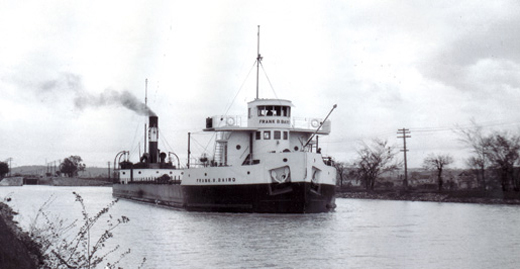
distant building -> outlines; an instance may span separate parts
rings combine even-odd
[[[473,189],[478,187],[476,175],[470,171],[466,170],[464,170],[458,174],[455,180],[456,186],[457,184],[458,189]]]

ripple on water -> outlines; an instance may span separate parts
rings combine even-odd
[[[146,268],[314,268],[489,268],[493,267],[514,268],[520,263],[520,237],[511,236],[520,233],[520,206],[427,203],[419,202],[343,199],[336,199],[338,207],[334,213],[301,215],[202,213],[190,212],[130,201],[122,200],[109,211],[114,216],[126,215],[131,221],[116,230],[112,243],[121,245],[122,249],[131,248],[132,252],[121,264],[126,268],[135,268],[146,256]],[[53,203],[52,212],[70,220],[82,217],[71,191],[76,191],[82,195],[89,211],[93,214],[112,200],[111,189],[99,187],[69,187],[26,186],[18,187],[0,188],[0,199],[11,192],[12,201],[8,203],[21,213],[16,219],[26,227],[37,210],[52,194],[56,197]],[[97,227],[99,234],[103,227]]]

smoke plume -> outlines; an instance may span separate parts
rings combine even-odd
[[[117,91],[110,89],[106,89],[103,93],[97,94],[89,93],[84,87],[81,76],[76,74],[63,72],[56,75],[54,79],[33,82],[25,80],[20,80],[19,84],[26,88],[33,89],[41,101],[53,103],[58,98],[73,98],[73,102],[76,109],[81,110],[88,108],[97,108],[107,106],[122,106],[143,116],[155,116],[154,112],[140,100],[128,91]]]
[[[147,106],[143,102],[139,100],[131,93],[127,91],[118,92],[113,90],[107,89],[102,93],[98,95],[94,95],[84,92],[78,93],[74,100],[75,107],[82,110],[88,107],[100,107],[114,105],[120,105],[141,115],[146,116],[155,116],[155,113]]]

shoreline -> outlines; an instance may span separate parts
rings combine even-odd
[[[15,177],[5,178],[0,180],[0,187],[7,186],[37,185],[56,186],[112,186],[113,183],[112,180],[105,178],[79,178],[75,177],[71,178],[67,177],[44,177],[40,178],[32,177]]]
[[[5,268],[12,268],[27,269],[38,268],[43,258],[39,250],[39,246],[30,239],[29,235],[21,229],[16,221],[14,221],[14,217],[17,213],[11,209],[4,199],[4,203],[0,201],[0,243],[0,267]]]
[[[336,198],[359,199],[385,200],[408,201],[453,203],[493,204],[520,205],[520,192],[508,192],[504,193],[501,191],[486,192],[482,191],[435,191],[427,192],[413,191],[391,190],[384,191],[380,190],[374,191],[348,190],[338,190],[336,193]]]

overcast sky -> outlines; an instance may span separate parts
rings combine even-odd
[[[0,161],[12,157],[14,166],[41,165],[73,155],[80,155],[87,166],[106,166],[120,150],[131,150],[134,162],[143,144],[145,117],[118,104],[116,98],[133,96],[140,101],[144,100],[145,79],[148,79],[148,105],[159,116],[160,150],[174,151],[186,162],[187,132],[194,132],[193,153],[200,156],[207,145],[208,135],[202,133],[206,117],[227,113],[233,115],[246,114],[246,103],[255,97],[255,72],[251,71],[256,57],[257,25],[261,25],[261,51],[264,69],[273,88],[263,74],[260,82],[260,97],[289,99],[294,103],[293,117],[325,117],[334,103],[339,105],[331,116],[332,134],[319,140],[324,153],[342,161],[353,161],[361,141],[379,137],[401,147],[403,141],[397,138],[397,128],[409,128],[412,136],[407,142],[410,167],[419,167],[428,153],[448,153],[454,155],[457,167],[464,167],[464,160],[471,151],[462,144],[453,130],[457,126],[469,126],[471,118],[489,130],[506,130],[518,132],[520,125],[519,101],[520,97],[520,5],[517,1],[195,1],[21,1],[0,1]]]

